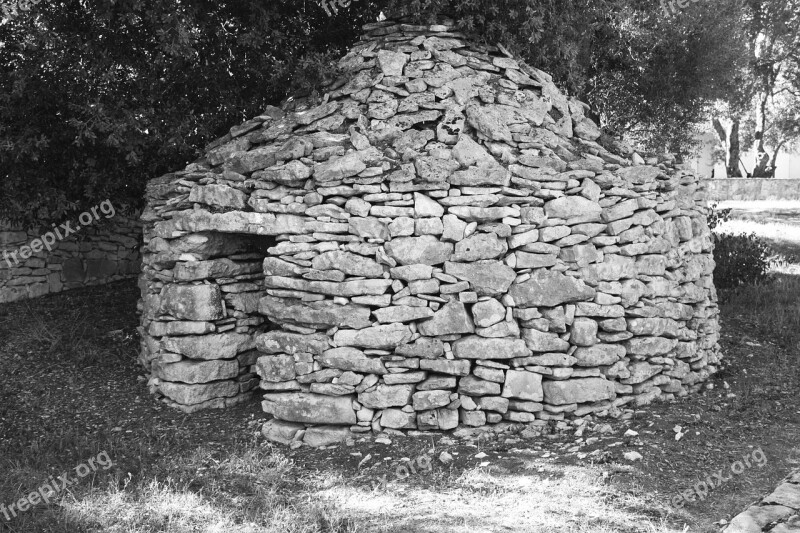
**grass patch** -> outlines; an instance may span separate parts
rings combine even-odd
[[[771,282],[765,284],[744,286],[737,289],[723,292],[720,295],[728,315],[733,314],[754,327],[760,336],[784,348],[791,350],[800,350],[800,276],[788,274],[774,273]]]

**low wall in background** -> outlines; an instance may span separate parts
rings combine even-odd
[[[800,179],[749,178],[728,178],[724,179],[713,179],[708,181],[709,201],[735,201],[800,200]]]
[[[137,213],[128,218],[118,213],[113,218],[106,220],[100,214],[101,221],[85,226],[73,222],[72,227],[82,226],[77,232],[53,243],[49,250],[41,245],[42,236],[53,229],[45,225],[39,228],[26,229],[0,224],[0,303],[11,302],[85,286],[102,284],[137,276],[140,270],[140,257],[139,252],[142,232]]]

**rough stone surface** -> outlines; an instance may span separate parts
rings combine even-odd
[[[506,378],[501,397],[538,402],[543,401],[542,376],[533,372],[525,371],[509,370],[506,374]]]
[[[336,443],[352,432],[439,430],[499,423],[547,423],[592,415],[630,418],[642,405],[694,393],[720,366],[718,310],[713,282],[713,242],[707,223],[706,185],[668,154],[639,153],[601,131],[587,116],[587,106],[560,93],[549,76],[492,47],[477,45],[447,22],[433,27],[386,23],[367,25],[365,37],[340,61],[341,78],[314,95],[295,98],[230,131],[193,164],[150,182],[143,216],[141,331],[141,364],[150,372],[149,388],[171,406],[191,410],[229,405],[261,391],[265,410],[281,422],[314,426],[302,430],[276,422],[263,431],[277,442]],[[0,271],[0,289],[39,267],[39,257],[33,263]],[[63,262],[64,279],[85,278],[85,264]],[[28,236],[0,233],[0,244]]]
[[[438,265],[443,263],[450,258],[453,251],[453,244],[442,242],[433,236],[426,235],[418,237],[404,237],[393,240],[386,245],[386,253],[402,265],[420,264],[431,265]]]
[[[414,389],[413,385],[407,384],[399,385],[379,385],[375,391],[361,393],[358,397],[359,403],[368,408],[375,409],[385,409],[391,407],[401,407],[410,403],[411,397]]]
[[[541,270],[533,274],[529,280],[511,286],[509,293],[518,307],[552,307],[562,304],[590,300],[595,296],[595,290],[588,286],[581,280],[555,272]]]
[[[325,367],[348,371],[371,374],[384,374],[388,372],[380,359],[368,357],[363,351],[350,347],[341,347],[324,351],[317,359]]]
[[[349,428],[342,427],[320,426],[308,428],[302,441],[310,446],[315,447],[327,446],[340,443],[344,441],[351,436]]]
[[[774,491],[733,518],[723,530],[723,533],[759,533],[770,531],[781,533],[790,533],[800,530],[798,522],[798,515],[800,508],[800,470],[796,470],[781,482]],[[767,459],[762,449],[758,448],[752,454],[748,453],[737,462],[741,471],[736,473],[745,472],[746,468],[755,466],[760,467],[764,465]]]
[[[554,405],[561,405],[590,402],[613,399],[615,396],[615,388],[613,382],[599,378],[585,378],[583,379],[573,379],[562,381],[543,381],[542,386],[544,397],[544,402]]]
[[[474,325],[470,316],[463,303],[454,300],[447,304],[434,314],[431,319],[419,323],[419,331],[422,335],[433,337],[444,335],[474,333]]]
[[[105,223],[81,227],[79,241],[77,236],[66,236],[51,243],[48,238],[43,244],[41,227],[25,228],[0,221],[0,284],[0,304],[28,299],[92,285],[105,284],[138,276],[141,271],[142,224],[137,213],[126,215],[112,208],[117,204],[107,201],[101,203],[97,215]]]
[[[264,411],[282,420],[307,424],[320,424],[351,425],[356,423],[356,415],[352,405],[352,398],[331,396],[299,392],[300,393],[269,393],[264,395],[263,407]]]
[[[298,433],[306,427],[302,424],[288,422],[275,419],[266,422],[262,428],[261,432],[264,437],[271,442],[275,442],[286,445],[290,444]]]

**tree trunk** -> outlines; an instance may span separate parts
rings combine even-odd
[[[768,93],[761,93],[759,96],[759,104],[756,110],[756,131],[754,137],[754,144],[753,148],[755,153],[755,157],[754,168],[752,174],[753,177],[765,177],[770,159],[769,155],[764,148],[764,135],[766,124],[766,107],[768,99]]]
[[[740,154],[739,133],[739,118],[735,118],[732,123],[730,135],[728,155],[728,166],[727,171],[728,177],[742,177],[739,165]]]
[[[775,178],[775,175],[777,166],[776,163],[777,157],[780,150],[785,142],[786,141],[781,141],[776,147],[774,152],[769,166],[767,170],[769,177]]]

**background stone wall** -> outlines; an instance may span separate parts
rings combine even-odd
[[[188,411],[229,405],[262,390],[264,410],[274,417],[263,430],[273,440],[318,445],[343,439],[352,432],[415,429],[447,429],[508,421],[534,424],[588,415],[633,416],[633,407],[690,393],[715,370],[719,359],[717,311],[704,182],[666,156],[641,154],[604,134],[585,114],[585,105],[561,95],[547,75],[513,59],[502,50],[473,45],[446,25],[426,27],[382,23],[368,26],[364,40],[339,63],[348,74],[333,85],[323,101],[283,110],[274,108],[238,127],[209,148],[206,157],[183,170],[152,181],[148,189],[142,281],[142,362],[151,372],[150,386],[171,405]]]
[[[136,214],[129,218],[117,213],[114,218],[81,228],[79,232],[55,243],[50,251],[42,249],[23,261],[17,254],[18,261],[11,255],[23,246],[28,246],[52,228],[48,227],[27,229],[0,225],[0,303],[11,302],[76,288],[107,283],[137,276],[140,272],[140,258],[139,254],[142,226]]]
[[[714,179],[708,181],[709,201],[800,201],[800,179],[777,179],[755,178],[727,178],[725,179]]]

